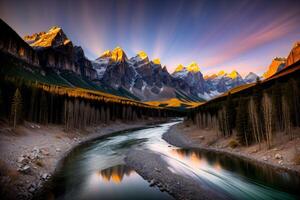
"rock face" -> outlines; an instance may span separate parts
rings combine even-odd
[[[91,80],[93,80],[97,79],[97,73],[95,69],[94,69],[91,61],[86,58],[83,49],[79,46],[75,46],[74,49],[74,57],[75,65],[78,66],[79,66],[81,75],[84,77],[86,77]]]
[[[268,69],[263,75],[264,78],[268,78],[275,74],[277,72],[281,70],[285,67],[287,61],[286,58],[276,57],[272,60],[272,62],[268,68]]]
[[[163,100],[178,97],[178,92],[195,100],[209,99],[239,85],[256,81],[257,76],[253,73],[248,75],[247,80],[243,79],[237,71],[232,71],[230,74],[223,71],[213,75],[204,77],[203,76],[197,63],[193,62],[187,66],[179,65],[176,69],[173,74],[169,74],[166,67],[162,67],[159,59],[150,60],[146,53],[141,51],[135,56],[129,59],[124,51],[120,47],[114,48],[116,49],[106,51],[97,59],[92,64],[97,71],[98,75],[102,82],[116,89],[122,88],[133,94],[143,100]]]
[[[0,18],[0,50],[3,52],[8,53],[16,57],[25,61],[26,62],[35,66],[39,66],[39,61],[37,53],[36,53],[32,47],[31,47],[25,42],[22,39],[18,34],[3,21]]]
[[[166,67],[162,67],[159,60],[157,59],[150,61],[146,53],[144,52],[139,52],[134,58],[128,59],[126,54],[120,47],[114,48],[116,49],[106,51],[97,59],[93,63],[94,68],[96,69],[100,78],[103,83],[107,84],[115,89],[119,89],[122,88],[133,94],[138,97],[142,100],[147,100],[171,98],[176,96],[175,91],[174,85],[176,85],[176,81],[172,79],[174,79],[167,71]]]
[[[300,60],[300,41],[297,41],[293,47],[287,58],[286,65],[287,67],[292,64]]]
[[[64,70],[71,71],[81,76],[92,80],[97,78],[97,74],[93,67],[91,62],[85,56],[82,48],[78,46],[74,46],[72,42],[68,38],[60,27],[54,26],[46,32],[42,32],[27,36],[24,37],[24,40],[29,44],[37,51],[39,58],[40,64],[44,67],[48,67],[53,68],[59,70]]]
[[[183,80],[188,85],[190,89],[190,93],[194,95],[195,96],[199,96],[199,97],[205,93],[209,93],[206,83],[203,77],[203,75],[200,71],[200,69],[197,63],[193,62],[191,64],[186,67],[182,65],[180,65],[176,68],[174,73],[173,74],[172,73],[173,77]]]

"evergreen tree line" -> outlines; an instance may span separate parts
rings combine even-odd
[[[13,127],[23,122],[24,120],[43,124],[64,124],[65,130],[76,129],[84,129],[88,126],[111,123],[117,120],[127,121],[144,120],[150,118],[162,118],[160,119],[181,115],[178,111],[148,106],[141,103],[132,102],[121,98],[119,99],[107,98],[103,97],[99,98],[94,95],[86,94],[83,92],[79,94],[60,92],[54,92],[58,91],[57,86],[46,86],[41,87],[36,83],[22,81],[15,79],[8,81],[4,79],[0,79],[0,114],[2,118],[7,118]]]
[[[207,128],[216,130],[220,136],[225,137],[231,136],[235,132],[240,144],[245,145],[256,143],[266,142],[269,148],[272,146],[272,141],[276,132],[283,132],[291,137],[291,139],[294,138],[292,127],[300,127],[300,80],[297,78],[298,74],[294,74],[294,76],[279,80],[278,80],[262,84],[259,80],[252,88],[237,94],[229,94],[224,98],[222,100],[210,102],[193,110],[189,113],[189,117],[195,125],[202,129]]]

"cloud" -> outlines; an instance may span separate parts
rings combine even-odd
[[[242,32],[235,37],[227,42],[223,45],[218,47],[214,54],[210,58],[206,59],[205,64],[207,66],[215,66],[220,65],[233,60],[255,49],[284,37],[293,32],[296,31],[299,25],[299,19],[293,14],[289,14],[282,16],[275,19],[269,24],[259,23],[258,21],[259,27],[256,23],[254,27],[257,29],[248,34],[247,32]]]

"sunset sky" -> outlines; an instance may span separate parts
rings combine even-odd
[[[47,30],[52,26],[57,25],[61,27],[74,44],[82,46],[88,58],[95,59],[105,50],[120,46],[124,49],[128,57],[134,56],[138,51],[143,50],[149,55],[150,59],[160,58],[162,64],[167,66],[170,73],[179,64],[187,65],[193,61],[198,63],[202,72],[206,74],[223,70],[230,71],[235,69],[244,75],[251,70],[260,74],[265,71],[274,56],[286,56],[295,42],[300,39],[300,1],[277,0],[253,0],[249,1],[237,0],[217,0],[197,1],[187,0],[183,1],[167,0],[155,0],[147,1],[137,0],[127,1],[123,0],[117,1],[94,1],[88,0],[76,1],[72,0],[66,1],[32,1],[0,0],[0,17],[22,36],[33,33]]]

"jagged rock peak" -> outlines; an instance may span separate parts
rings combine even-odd
[[[218,72],[217,76],[223,76],[227,73],[223,70],[222,70]]]
[[[277,72],[281,70],[286,65],[286,61],[287,59],[283,57],[275,57],[272,61],[268,68],[268,69],[263,75],[264,78],[268,78],[273,75]]]
[[[153,59],[152,62],[153,63],[157,65],[160,65],[161,63],[159,58],[155,58],[157,59]]]
[[[140,59],[144,59],[148,58],[148,56],[144,51],[140,51],[137,53],[137,57],[138,55]]]
[[[195,73],[200,71],[200,69],[197,63],[196,62],[192,62],[191,64],[186,67],[187,71]]]
[[[294,45],[287,58],[286,65],[287,67],[300,60],[300,41],[297,41]]]
[[[240,77],[239,73],[235,70],[232,71],[232,72],[226,75],[228,77],[232,79],[236,79],[236,78]]]
[[[116,62],[123,62],[128,59],[127,58],[127,57],[124,51],[121,47],[117,46],[116,48],[112,50],[108,50],[103,53],[100,57],[101,58],[109,58],[111,61]]]
[[[183,71],[185,67],[181,64],[179,64],[176,68],[174,72],[176,72]]]
[[[217,78],[218,76],[216,74],[212,74],[210,75],[205,75],[204,78],[205,80]]]
[[[61,27],[55,26],[53,26],[46,32],[35,33],[31,35],[28,35],[24,37],[24,40],[32,46],[35,47],[56,47],[69,45],[73,46],[72,42],[69,40],[63,31]]]
[[[179,72],[187,71],[188,72],[195,73],[200,72],[200,69],[197,63],[195,62],[193,62],[186,67],[184,65],[180,64],[177,66],[174,72],[174,73]]]
[[[256,82],[256,80],[260,77],[258,75],[252,72],[249,72],[245,77],[244,79],[246,83],[251,83]]]

